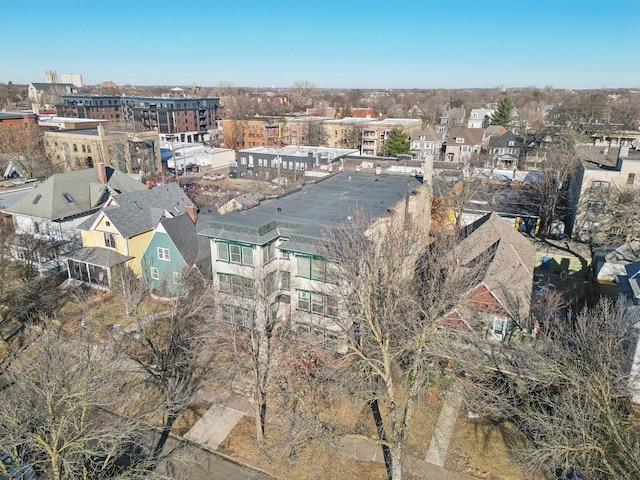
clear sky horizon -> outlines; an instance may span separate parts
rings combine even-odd
[[[287,87],[303,79],[321,88],[489,88],[503,85],[507,87],[604,88],[640,88],[640,27],[640,0],[618,0],[613,4],[598,0],[473,1],[463,0],[341,0],[278,0],[274,1],[246,0],[171,2],[161,0],[97,1],[1,0],[0,5],[0,83],[44,82],[44,70],[56,70],[59,80],[62,73],[80,73],[89,85],[111,80],[120,85],[199,85],[207,87],[225,82],[240,87]]]

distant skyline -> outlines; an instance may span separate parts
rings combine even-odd
[[[640,27],[640,0],[618,0],[614,4],[590,0],[487,1],[448,0],[324,0],[246,0],[170,2],[162,0],[95,1],[3,0],[0,4],[0,83],[44,82],[44,71],[82,74],[86,86],[112,80],[119,85],[198,85],[209,87],[225,82],[240,87],[290,87],[295,81],[306,80],[321,88],[439,88],[544,87],[584,89],[593,88],[640,88]]]

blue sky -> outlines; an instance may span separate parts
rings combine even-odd
[[[87,85],[113,79],[117,84],[205,85],[212,86],[225,81],[237,86],[267,86],[286,87],[298,80],[307,80],[319,87],[372,88],[438,88],[548,86],[563,88],[640,87],[640,0],[616,0],[614,4],[600,0],[471,1],[461,0],[281,0],[192,0],[188,1],[108,0],[0,0],[0,82],[28,83],[44,81],[44,71],[50,69],[63,73],[81,73]]]

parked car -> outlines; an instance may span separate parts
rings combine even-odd
[[[7,453],[2,453],[0,456],[0,460],[3,465],[0,471],[0,480],[31,480],[36,477],[36,473],[32,466],[25,463],[22,459],[18,459],[20,462],[16,462],[12,456]]]
[[[211,174],[206,174],[201,178],[204,180],[211,180],[215,181],[216,180],[220,180],[225,178],[225,176],[224,174],[216,173],[209,173]]]

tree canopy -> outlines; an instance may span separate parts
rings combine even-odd
[[[390,156],[397,156],[403,154],[409,154],[409,149],[410,145],[409,138],[409,134],[403,130],[398,128],[393,128],[389,133],[385,142],[385,155]]]
[[[491,125],[499,125],[503,126],[508,129],[511,125],[511,118],[513,113],[514,107],[513,101],[509,97],[505,97],[498,105],[497,110],[493,114],[491,118]]]

